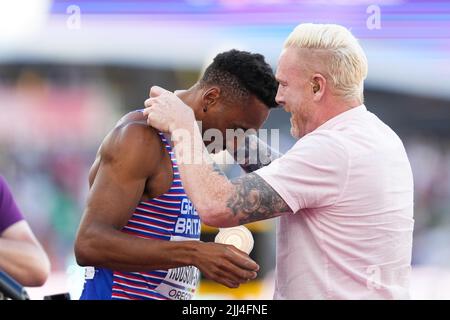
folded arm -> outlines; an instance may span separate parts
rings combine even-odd
[[[35,237],[27,222],[24,219],[10,226],[1,234],[0,241],[0,268],[4,270],[23,286],[40,286],[44,284],[50,272],[50,263],[48,257]]]

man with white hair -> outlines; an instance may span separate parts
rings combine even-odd
[[[209,160],[192,113],[174,94],[154,86],[146,103],[149,124],[174,136],[179,129],[189,130],[192,138],[175,141],[175,148],[184,187],[204,223],[219,227],[227,227],[270,218],[277,217],[277,241],[275,299],[407,299],[411,260],[413,221],[413,178],[409,162],[402,142],[396,134],[376,116],[367,110],[363,103],[363,82],[367,74],[367,62],[364,52],[353,35],[345,27],[329,24],[300,24],[289,36],[280,57],[276,75],[279,84],[276,100],[291,116],[291,134],[299,140],[285,155],[266,166],[231,181],[216,172],[209,161],[191,164],[182,158],[189,154]]]

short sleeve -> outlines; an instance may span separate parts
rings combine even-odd
[[[339,133],[335,131],[327,131],[323,130],[316,133],[312,133],[299,140],[286,154],[269,165],[254,172],[265,180],[283,199],[295,213],[302,209],[309,208],[316,208],[330,206],[336,203],[344,188],[347,180],[349,167],[349,156],[343,144],[337,137]]]
[[[15,202],[9,187],[7,183],[4,178],[0,175],[0,234],[2,234],[8,227],[21,220],[23,220],[23,217]]]

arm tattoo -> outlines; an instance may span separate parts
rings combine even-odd
[[[244,142],[241,148],[237,149],[233,156],[235,160],[241,167],[245,172],[250,173],[270,164],[274,160],[282,156],[283,155],[273,149],[255,135],[246,135]]]
[[[289,212],[293,212],[286,203],[272,187],[260,177],[257,174],[251,173],[244,176],[232,180],[231,182],[235,187],[235,192],[227,201],[227,207],[230,208],[234,216],[239,216],[240,225],[254,221],[262,220],[278,216],[282,213]]]

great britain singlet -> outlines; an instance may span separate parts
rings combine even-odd
[[[121,272],[102,268],[86,267],[85,272],[85,283],[80,300],[127,299],[187,300],[193,298],[200,276],[199,270],[193,266],[186,266],[167,270],[150,270],[146,272]],[[199,216],[190,200],[186,195],[182,185],[175,156],[169,143],[162,133],[158,133],[164,144],[172,162],[173,176],[171,187],[167,192],[160,196],[146,201],[141,201],[135,209],[132,216],[121,231],[131,235],[148,239],[172,241],[199,240],[201,227]]]

